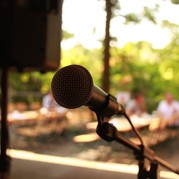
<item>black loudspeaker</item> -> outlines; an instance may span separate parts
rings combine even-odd
[[[59,68],[61,55],[61,36],[62,32],[61,28],[62,24],[62,8],[63,0],[1,0],[0,5],[0,20],[1,24],[0,33],[0,68],[4,66],[7,67],[13,67],[17,68],[21,70],[28,69],[33,70],[48,71],[55,70]]]

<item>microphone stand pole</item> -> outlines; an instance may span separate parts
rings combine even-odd
[[[7,149],[9,146],[9,137],[7,121],[8,103],[8,68],[4,66],[3,65],[2,70],[0,68],[1,78],[1,94],[0,98],[1,104],[1,147],[0,164],[0,178],[5,179],[6,179],[9,177],[10,163],[10,158],[7,154]]]
[[[122,144],[132,150],[133,150],[137,160],[138,160],[139,171],[138,172],[138,179],[158,179],[158,164],[179,175],[179,170],[177,169],[173,166],[155,155],[154,151],[153,151],[149,148],[145,146],[139,133],[135,128],[132,123],[130,119],[125,112],[124,108],[122,106],[122,111],[119,111],[119,114],[116,115],[124,115],[130,123],[131,124],[134,131],[138,137],[141,142],[141,145],[137,145],[130,140],[122,136],[115,126],[107,121],[110,121],[103,116],[104,110],[100,111],[95,111],[96,115],[97,115],[98,123],[96,130],[97,134],[103,139],[109,142],[113,141],[117,141],[117,142]],[[145,159],[148,159],[150,162],[150,168],[148,169],[145,164]]]

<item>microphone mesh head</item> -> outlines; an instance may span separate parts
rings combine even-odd
[[[62,106],[66,108],[71,108],[69,109],[77,108],[81,106],[86,104],[90,98],[92,92],[93,86],[93,82],[92,78],[90,74],[84,67],[77,65],[71,65],[63,68],[57,71],[52,80],[51,87],[53,96],[57,103]]]

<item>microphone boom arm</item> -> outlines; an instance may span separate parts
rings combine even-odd
[[[144,145],[142,138],[140,134],[133,124],[129,117],[126,113],[124,108],[121,104],[115,114],[119,116],[124,116],[129,122],[133,130],[139,139],[141,143],[141,145],[137,145],[130,140],[123,137],[117,129],[113,124],[109,123],[109,119],[110,115],[106,120],[105,109],[104,107],[103,110],[92,110],[97,114],[98,124],[96,129],[96,133],[104,140],[109,141],[107,142],[116,141],[127,147],[133,151],[138,161],[139,170],[138,173],[138,179],[157,179],[158,177],[158,164],[179,175],[179,170],[170,164],[163,160],[157,156],[156,156],[154,151]],[[108,98],[108,103],[106,103],[106,108],[109,113],[110,104],[110,101],[113,100],[113,96],[109,95]],[[150,166],[149,170],[146,169],[145,164],[145,158],[149,160],[150,162]],[[111,108],[114,109],[114,108],[115,107]]]

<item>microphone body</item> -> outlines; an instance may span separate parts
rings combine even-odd
[[[57,71],[52,80],[51,87],[52,93],[54,98],[58,104],[66,108],[72,109],[77,108],[84,105],[88,107],[93,111],[107,117],[112,117],[110,116],[117,114],[115,115],[120,114],[122,110],[122,106],[117,103],[117,99],[114,97],[108,94],[101,89],[93,83],[93,80],[91,75],[88,71],[88,70],[83,67],[79,65],[71,65],[64,67]]]

